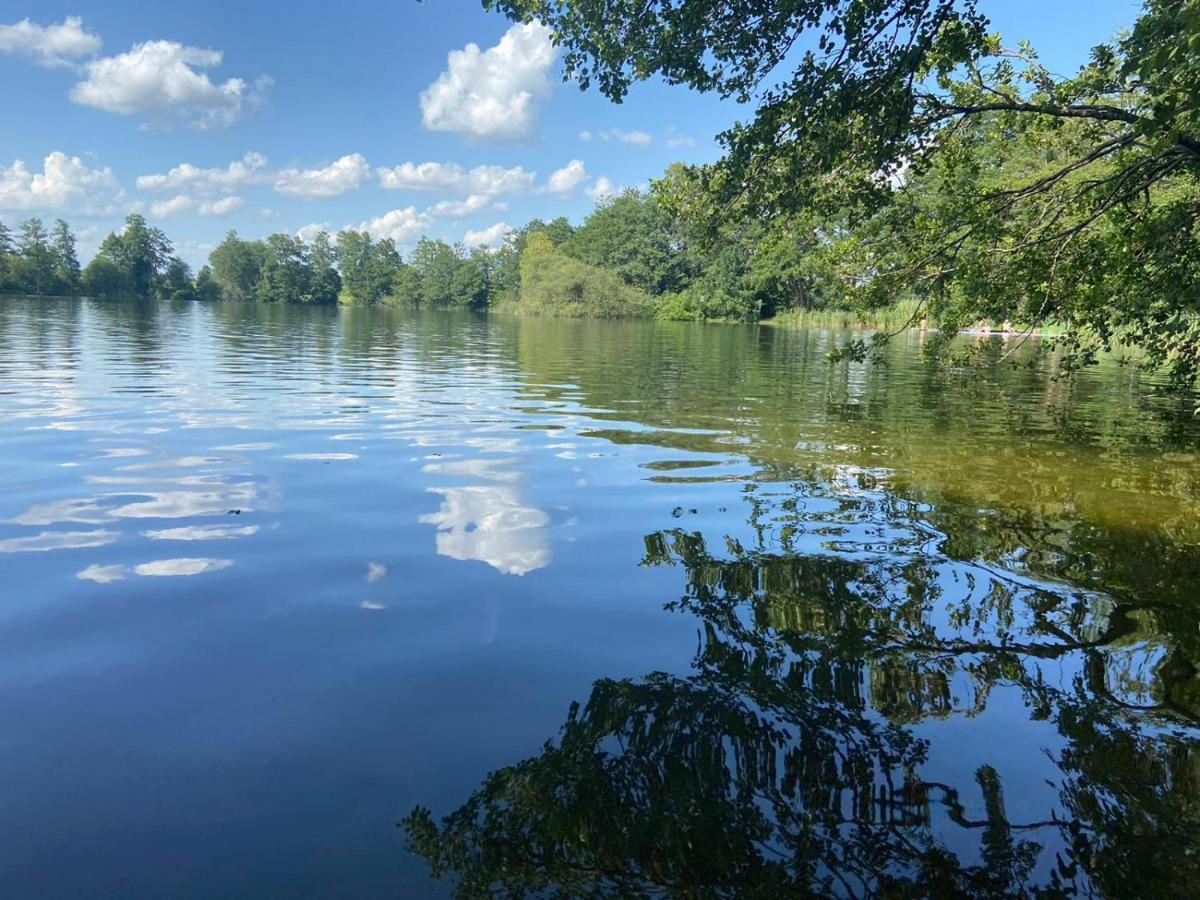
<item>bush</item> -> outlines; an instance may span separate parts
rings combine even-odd
[[[587,264],[567,256],[555,248],[550,239],[541,233],[529,237],[520,259],[521,286],[517,302],[505,305],[506,310],[526,315],[601,318],[645,318],[655,315],[654,300],[644,292],[628,285],[616,274]]]

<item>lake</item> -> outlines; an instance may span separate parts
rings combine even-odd
[[[0,299],[0,772],[0,883],[6,896],[208,897],[469,895],[488,886],[602,894],[790,896],[805,888],[824,894],[1001,895],[1027,890],[1179,897],[1200,880],[1200,419],[1184,401],[1114,361],[1065,381],[1027,346],[993,367],[938,373],[921,362],[919,333],[895,339],[880,364],[828,364],[824,355],[847,335],[738,326],[525,320],[359,309]],[[982,350],[998,362],[1011,346],[996,337]]]

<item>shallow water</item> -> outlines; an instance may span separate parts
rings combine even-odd
[[[1200,425],[1189,406],[1114,363],[1066,382],[1026,351],[999,368],[938,375],[920,362],[918,335],[894,342],[883,365],[825,363],[838,334],[679,324],[551,322],[292,307],[109,304],[0,299],[0,772],[0,882],[7,896],[417,896],[492,886],[624,894],[1007,894],[1034,887],[1114,895],[1179,896],[1200,876]]]

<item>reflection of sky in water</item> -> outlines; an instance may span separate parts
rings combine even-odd
[[[104,565],[94,564],[77,573],[76,577],[81,580],[90,581],[100,584],[106,584],[124,579],[124,567],[120,565]]]
[[[97,547],[113,543],[119,538],[119,533],[105,530],[74,532],[55,532],[45,531],[32,536],[12,538],[0,541],[0,553],[40,552],[64,549],[73,549]]]
[[[254,525],[240,527],[234,526],[209,525],[204,526],[197,525],[174,528],[143,531],[143,535],[153,540],[184,541],[224,540],[253,535],[260,531],[260,526]]]
[[[443,497],[441,507],[437,512],[420,516],[420,522],[437,527],[436,544],[438,554],[456,559],[481,561],[506,574],[521,575],[548,566],[552,556],[546,529],[550,518],[544,511],[527,505],[521,500],[518,488],[521,476],[515,468],[518,457],[501,456],[493,458],[452,459],[427,463],[422,470],[431,475],[487,480],[493,484],[456,487],[433,487],[428,490]],[[490,439],[468,439],[465,443],[473,449],[507,454],[522,448],[518,440],[494,441]]]
[[[231,560],[223,559],[195,558],[177,558],[158,560],[137,565],[133,568],[135,573],[142,576],[192,576],[217,571],[228,568],[234,564]]]
[[[410,799],[448,812],[465,784],[542,744],[595,678],[686,670],[696,646],[694,621],[662,607],[686,594],[747,588],[747,622],[805,634],[822,646],[853,627],[853,598],[882,611],[880,636],[890,642],[941,640],[968,662],[886,668],[859,653],[848,678],[898,717],[930,714],[928,734],[967,729],[1019,779],[1008,784],[1013,822],[1037,818],[1055,743],[1006,685],[977,678],[975,646],[1000,645],[1046,685],[1075,685],[1086,675],[1129,708],[1161,702],[1179,643],[1152,616],[1114,645],[1109,608],[1095,597],[1021,581],[1025,556],[999,555],[984,566],[972,562],[975,532],[992,534],[1009,482],[1033,481],[1046,498],[1021,534],[1070,563],[1079,501],[1115,498],[1114,483],[1166,503],[1154,521],[1194,533],[1196,455],[1145,462],[1143,434],[1155,424],[1135,405],[1063,421],[1131,423],[1137,452],[1097,459],[1068,446],[1075,464],[1028,473],[1012,459],[1051,459],[1038,445],[1059,426],[1044,415],[1039,379],[1005,382],[1015,400],[968,393],[946,409],[903,359],[874,385],[861,367],[829,369],[824,346],[798,346],[787,331],[638,327],[651,352],[625,351],[618,327],[467,319],[415,318],[379,311],[162,304],[118,319],[119,304],[0,305],[0,451],[7,463],[0,522],[6,602],[1,661],[25,716],[6,736],[10,818],[37,818],[21,851],[43,845],[56,857],[77,821],[86,847],[142,866],[166,816],[183,829],[166,838],[237,841],[262,858],[294,860],[328,843],[330,821],[381,871],[397,860],[389,825]],[[955,736],[934,746],[933,766],[962,793],[966,816],[979,819],[974,777],[984,752]],[[996,478],[967,439],[989,424],[1002,435],[1029,409],[1035,418]],[[929,467],[940,485],[957,470],[967,503],[934,496],[917,508],[896,500]],[[653,536],[669,548],[699,534],[714,560],[688,563],[678,548],[654,565],[639,566]],[[1088,659],[1026,653],[1021,647],[1053,645],[1054,632],[1104,643]],[[118,817],[112,845],[95,844],[95,812]],[[53,320],[71,309],[79,328],[55,341]],[[948,535],[962,539],[961,560],[939,552]],[[931,527],[930,516],[958,510],[967,518]],[[759,541],[766,548],[735,564],[720,564]],[[424,896],[424,873],[395,892]],[[672,343],[691,334],[717,342],[706,348]],[[1159,566],[1164,555],[1149,542],[1138,557]],[[850,416],[859,399],[887,415]],[[162,785],[181,792],[176,805],[162,802]],[[70,869],[95,877],[78,852]],[[63,754],[46,766],[46,746]]]
[[[522,504],[515,488],[505,485],[478,485],[474,486],[428,489],[442,497],[441,508],[436,512],[420,516],[420,521],[437,527],[436,544],[438,553],[454,559],[483,561],[505,574],[523,575],[546,566],[551,562],[551,551],[545,529],[550,520],[544,511]]]

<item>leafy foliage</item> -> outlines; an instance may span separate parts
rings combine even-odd
[[[652,77],[756,104],[752,116],[719,136],[727,154],[715,164],[690,170],[706,199],[690,209],[707,226],[709,242],[728,251],[731,229],[782,218],[817,227],[832,257],[860,309],[917,296],[943,324],[944,335],[973,320],[1017,316],[1031,326],[1050,320],[1060,324],[1068,367],[1086,364],[1119,339],[1143,347],[1149,365],[1164,365],[1178,384],[1194,382],[1200,372],[1200,269],[1195,256],[1200,168],[1200,12],[1199,0],[1149,0],[1129,33],[1094,49],[1090,59],[1070,78],[1050,73],[1027,44],[1008,46],[992,33],[973,0],[802,0],[778,5],[755,0],[669,0],[649,4],[627,0],[484,0],[521,22],[537,17],[552,28],[564,53],[564,75],[619,102],[633,82]],[[702,315],[714,297],[734,297],[746,257],[723,256],[720,278],[671,302]],[[809,259],[788,260],[798,242],[776,243],[784,258],[763,254],[762,274],[769,278],[812,274]]]
[[[602,318],[632,318],[653,316],[653,302],[649,295],[623,282],[619,276],[605,269],[591,266],[568,255],[554,245],[549,236],[543,233],[535,233],[529,237],[520,256],[520,298],[507,309],[529,315]]]

